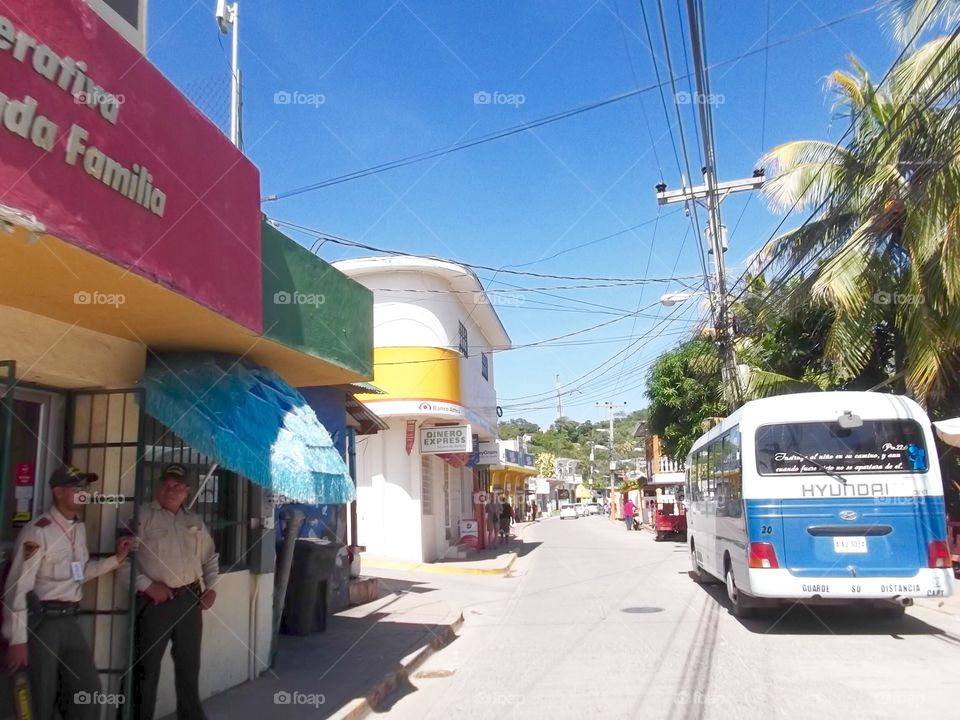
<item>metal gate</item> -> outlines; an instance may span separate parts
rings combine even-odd
[[[67,417],[67,461],[80,469],[98,474],[99,481],[90,488],[90,499],[84,515],[91,558],[103,558],[113,555],[117,537],[127,533],[124,528],[129,521],[136,528],[138,508],[144,499],[141,464],[143,460],[144,392],[140,389],[77,391],[70,393]],[[85,584],[81,612],[81,622],[91,642],[102,685],[108,694],[122,694],[125,700],[119,707],[121,719],[129,718],[131,704],[135,614],[129,610],[135,606],[135,554],[131,553],[130,570],[107,574]]]

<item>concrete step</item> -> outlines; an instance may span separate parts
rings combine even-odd
[[[349,602],[351,606],[362,605],[371,602],[379,598],[380,593],[380,583],[378,578],[374,577],[360,577],[350,579],[349,584]]]

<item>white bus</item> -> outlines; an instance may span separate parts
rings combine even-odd
[[[943,597],[953,593],[954,582],[951,559],[946,542],[946,520],[940,469],[930,422],[922,408],[910,399],[896,395],[865,392],[820,392],[785,395],[749,402],[693,443],[686,465],[686,496],[689,552],[697,581],[724,580],[735,615],[742,617],[783,600],[823,603],[869,602],[899,614],[918,597]]]

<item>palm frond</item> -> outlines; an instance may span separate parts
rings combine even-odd
[[[827,335],[826,348],[827,355],[840,373],[850,377],[858,375],[866,366],[874,350],[874,331],[878,313],[874,307],[866,306],[862,313],[855,313],[838,311]]]
[[[815,256],[820,256],[825,250],[840,247],[843,240],[851,231],[854,226],[855,216],[848,212],[835,212],[821,219],[810,221],[799,227],[782,234],[769,241],[760,252],[775,259],[771,266],[777,270],[779,275],[791,275]]]
[[[960,88],[960,43],[954,38],[947,36],[929,41],[898,63],[893,70],[890,77],[891,94],[896,105],[923,107],[938,103],[942,97],[952,97]]]
[[[892,0],[886,14],[887,24],[891,27],[895,39],[903,46],[920,33],[921,28],[928,29],[941,25],[953,25],[960,16],[960,3],[956,0]]]
[[[753,367],[749,367],[745,392],[747,399],[755,399],[790,393],[818,390],[818,386],[791,377]]]
[[[777,146],[760,158],[759,163],[766,173],[768,178],[761,190],[762,194],[773,208],[778,211],[815,207],[824,201],[836,188],[841,178],[840,169],[851,159],[847,150],[827,142],[812,140],[790,142]]]
[[[865,87],[861,84],[862,80],[845,71],[836,70],[827,76],[826,86],[836,94],[837,98],[834,104],[834,111],[844,108],[851,112],[861,111],[866,105],[868,93],[864,93]],[[851,58],[854,63],[856,58]]]

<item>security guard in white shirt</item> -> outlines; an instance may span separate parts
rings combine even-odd
[[[178,720],[205,720],[199,694],[199,678],[202,630],[202,611],[211,608],[217,598],[215,588],[219,571],[219,558],[211,536],[200,516],[183,508],[190,491],[184,466],[177,464],[164,467],[156,492],[156,500],[140,507],[139,516],[136,588],[138,592],[137,611],[137,646],[134,676],[134,717],[140,720],[153,720],[162,660],[168,643],[172,641]]]
[[[4,594],[2,632],[9,644],[6,656],[6,670],[11,673],[27,666],[36,720],[51,720],[57,707],[57,692],[61,693],[59,706],[66,709],[66,720],[99,718],[101,708],[88,700],[101,692],[99,677],[91,650],[77,622],[83,583],[117,569],[129,551],[130,538],[117,540],[115,557],[90,561],[84,524],[78,514],[83,505],[81,494],[98,476],[65,465],[53,473],[50,483],[54,500],[50,509],[22,528],[19,534]],[[28,603],[28,595],[37,601]]]

